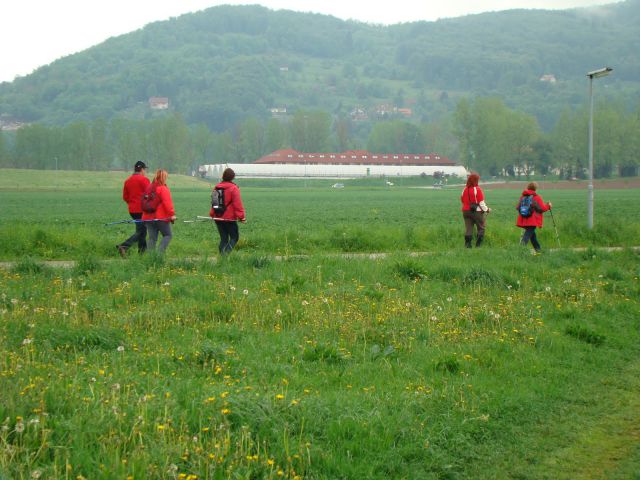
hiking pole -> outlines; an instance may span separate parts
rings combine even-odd
[[[183,223],[199,223],[205,221],[209,221],[213,220],[213,218],[206,216],[197,216],[195,219],[191,220],[184,220]]]
[[[125,220],[108,223],[105,223],[104,226],[108,226],[112,225],[128,223],[135,223],[136,221],[132,219],[130,220]]]
[[[151,219],[145,220],[139,219],[135,219],[123,220],[109,223],[105,223],[104,226],[109,226],[118,224],[131,223],[147,223],[157,221],[164,221],[171,220],[171,217],[165,217],[167,218]]]
[[[552,209],[550,207],[549,211],[551,215],[552,221],[554,228],[557,242],[559,247],[561,248],[561,245],[558,233],[557,227],[553,213]]]

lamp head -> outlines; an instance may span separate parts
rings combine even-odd
[[[587,73],[587,76],[592,79],[594,78],[598,78],[606,76],[613,70],[609,67],[605,67],[600,69],[592,71]]]

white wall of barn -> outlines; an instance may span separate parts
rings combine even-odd
[[[463,166],[440,166],[436,165],[430,166],[400,165],[321,165],[275,164],[249,164],[219,164],[203,165],[199,167],[199,173],[207,177],[220,178],[225,168],[232,168],[238,177],[257,178],[302,178],[307,177],[314,178],[354,178],[377,177],[402,177],[426,175],[431,176],[436,172],[442,172],[446,175],[451,175],[464,178],[469,174]]]

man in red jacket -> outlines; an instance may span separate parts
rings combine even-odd
[[[143,253],[147,247],[146,238],[147,232],[145,223],[142,220],[142,209],[141,202],[143,194],[150,182],[145,175],[146,165],[143,161],[137,161],[134,166],[134,173],[124,182],[123,193],[123,199],[127,204],[130,215],[135,222],[136,230],[134,234],[116,247],[121,256],[125,258],[127,250],[137,241],[138,246],[138,252]]]

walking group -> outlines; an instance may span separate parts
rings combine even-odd
[[[135,233],[115,247],[122,257],[126,257],[128,249],[137,244],[138,253],[142,254],[146,251],[155,251],[159,233],[163,236],[157,249],[159,253],[164,253],[172,239],[172,224],[177,220],[170,190],[167,184],[168,172],[163,169],[157,170],[152,182],[145,175],[147,167],[143,161],[137,161],[134,166],[134,172],[124,183],[122,198],[128,205],[129,213],[136,228]],[[222,205],[214,210],[213,204],[209,215],[215,223],[220,236],[219,251],[222,255],[230,253],[239,239],[238,221],[246,223],[245,213],[239,189],[233,181],[235,177],[234,171],[228,167],[223,173],[221,182],[215,186],[214,191],[221,192]]]
[[[147,165],[139,160],[134,166],[134,173],[124,182],[123,193],[123,200],[127,203],[129,212],[136,229],[134,234],[116,247],[121,257],[126,257],[128,249],[137,244],[138,253],[155,250],[159,234],[163,236],[157,249],[161,254],[166,250],[172,238],[172,226],[176,217],[170,190],[167,184],[168,172],[162,168],[156,171],[152,182],[145,175]],[[212,193],[212,205],[208,216],[215,222],[220,238],[218,249],[221,255],[225,255],[231,252],[239,239],[238,221],[246,223],[245,211],[238,186],[234,183],[235,173],[231,168],[226,168],[222,175],[222,181],[215,186]],[[484,193],[479,184],[480,176],[476,173],[471,173],[467,179],[466,185],[461,195],[462,211],[465,227],[464,239],[466,248],[473,248],[475,229],[475,246],[480,247],[484,241],[486,221],[486,217],[491,211],[485,201]],[[536,228],[543,228],[543,213],[551,210],[552,203],[545,203],[537,192],[538,184],[532,181],[522,193],[516,207],[518,213],[516,225],[524,230],[520,243],[525,246],[530,242],[536,254],[540,252],[541,247],[536,235]]]
[[[473,242],[474,228],[476,232],[475,246],[478,247],[482,245],[485,233],[486,217],[491,210],[486,204],[484,194],[479,184],[480,176],[476,173],[471,173],[467,179],[466,185],[461,195],[462,210],[465,227],[465,248],[472,248]],[[552,206],[551,202],[545,203],[537,192],[538,184],[532,181],[522,193],[516,207],[518,213],[516,225],[524,230],[520,243],[525,246],[530,242],[536,254],[540,253],[541,247],[536,235],[536,228],[543,228],[543,213],[551,210]]]

